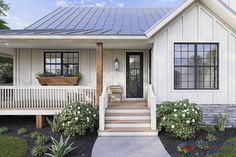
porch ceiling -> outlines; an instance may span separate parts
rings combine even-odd
[[[148,40],[142,39],[135,40],[127,39],[115,39],[97,40],[99,39],[94,40],[78,39],[74,40],[68,39],[13,39],[15,40],[9,39],[4,39],[0,40],[0,48],[14,49],[17,48],[29,48],[50,49],[95,49],[96,47],[96,43],[101,41],[104,45],[104,49],[146,49],[150,47],[150,43]]]

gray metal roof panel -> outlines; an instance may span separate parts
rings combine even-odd
[[[66,35],[70,34],[71,35],[145,35],[145,31],[164,17],[171,10],[167,8],[160,9],[162,8],[110,8],[88,7],[61,7],[36,22],[30,26],[23,30],[0,31],[1,34],[43,34],[48,35],[52,34]]]

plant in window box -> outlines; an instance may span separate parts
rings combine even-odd
[[[72,75],[68,75],[58,76],[54,74],[50,73],[46,72],[48,73],[38,73],[36,74],[36,78],[41,85],[78,85],[81,78],[81,74],[78,72],[76,72],[76,73]]]

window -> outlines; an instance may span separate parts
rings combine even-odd
[[[218,69],[219,71],[218,64],[218,50],[219,45],[215,43],[207,44],[199,44],[189,43],[185,44],[181,43],[175,43],[174,46],[174,88],[177,89],[218,89],[219,87],[218,78],[219,74]]]
[[[51,73],[59,76],[62,75],[72,75],[79,71],[79,56],[78,52],[45,52],[44,57],[44,72],[47,73]]]

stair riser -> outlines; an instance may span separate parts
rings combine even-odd
[[[108,128],[129,128],[133,127],[135,128],[142,127],[140,128],[144,127],[146,128],[147,127],[151,127],[151,125],[149,124],[105,124],[105,127]]]
[[[111,113],[109,114],[115,113],[119,114],[119,113],[123,114],[121,113],[132,113],[130,114],[135,113],[142,113],[142,114],[146,113],[150,113],[150,110],[107,110],[106,113]]]
[[[106,115],[105,120],[150,120],[150,116],[107,116]]]
[[[112,136],[110,137],[115,136],[158,136],[158,132],[98,132],[98,136],[109,136],[107,137]]]

